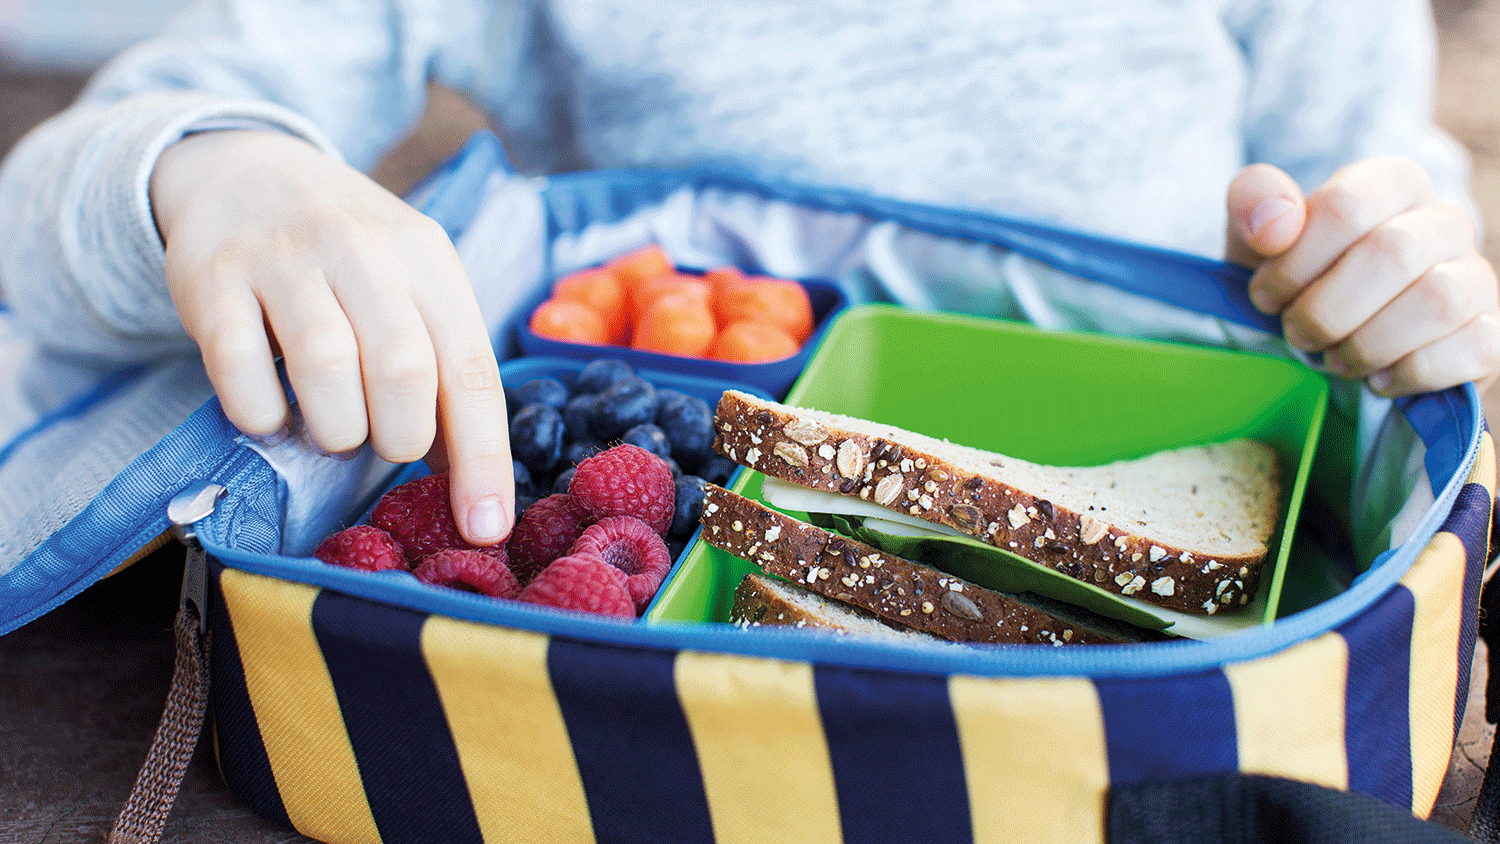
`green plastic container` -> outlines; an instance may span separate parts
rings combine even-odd
[[[865,418],[1035,462],[1062,465],[1092,465],[1142,456],[1158,450],[1249,436],[1269,443],[1281,458],[1282,503],[1260,599],[1249,607],[1260,624],[1274,621],[1287,573],[1292,534],[1312,463],[1329,393],[1324,376],[1296,362],[1263,355],[1082,333],[1044,331],[1026,324],[943,313],[917,312],[887,305],[866,305],[850,309],[834,321],[829,333],[788,395],[785,403]],[[701,542],[694,543],[648,613],[647,621],[725,622],[736,585],[754,566]],[[744,471],[732,487],[758,501],[762,474]]]

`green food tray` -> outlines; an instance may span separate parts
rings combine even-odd
[[[1275,620],[1292,545],[1292,533],[1307,484],[1328,399],[1328,383],[1322,375],[1294,361],[1258,354],[1086,333],[1047,331],[1021,323],[944,313],[919,312],[888,305],[862,305],[839,316],[784,402],[864,418],[1035,462],[1062,465],[1092,465],[1141,456],[1164,449],[1252,436],[1273,446],[1281,461],[1281,511],[1257,600],[1241,612],[1256,612],[1261,625]],[[753,565],[697,540],[687,552],[646,617],[647,622],[727,622],[734,589]],[[760,501],[761,473],[744,471],[731,486],[735,491]]]

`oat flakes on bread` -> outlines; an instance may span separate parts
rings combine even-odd
[[[1043,465],[926,436],[868,420],[790,406],[731,390],[717,404],[715,450],[721,455],[767,475],[816,490],[858,497],[897,513],[946,526],[1102,588],[1182,611],[1204,614],[1240,607],[1253,597],[1278,514],[1280,493],[1276,455],[1268,445],[1251,439],[1180,448],[1099,466],[1065,467]]]
[[[1036,644],[1054,645],[1138,641],[1162,636],[1053,602],[1072,616],[1064,619],[1022,601],[1020,596],[992,591],[932,568],[891,554],[800,520],[710,483],[705,489],[700,538],[714,547],[757,565],[762,571],[804,586],[826,598],[858,607],[890,623],[956,642]]]

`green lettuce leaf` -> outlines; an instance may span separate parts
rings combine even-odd
[[[1172,623],[1102,588],[1068,576],[1000,548],[969,538],[953,536],[913,536],[889,534],[866,525],[861,517],[842,514],[808,514],[812,523],[876,547],[888,553],[941,570],[988,589],[1008,593],[1032,592],[1062,602],[1082,607],[1104,616],[1149,630],[1166,630]]]

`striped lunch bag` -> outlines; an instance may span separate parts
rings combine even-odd
[[[1432,809],[1463,717],[1494,494],[1495,454],[1473,385],[1387,402],[1349,382],[1314,374],[1327,396],[1292,550],[1318,582],[1291,584],[1275,618],[1209,639],[1079,647],[908,644],[677,619],[624,622],[429,587],[402,573],[373,574],[328,566],[309,556],[321,537],[359,517],[404,472],[369,455],[335,462],[294,439],[271,447],[250,441],[229,426],[195,362],[173,360],[115,372],[18,431],[0,455],[0,632],[47,612],[167,535],[189,543],[176,679],[156,747],[115,831],[120,840],[158,835],[201,724],[208,725],[223,778],[247,806],[324,842],[1025,842],[1459,840],[1424,819]],[[529,358],[516,339],[524,306],[558,274],[654,241],[688,267],[729,263],[767,275],[834,280],[850,307],[833,325],[868,306],[915,314],[975,311],[973,331],[995,320],[1033,323],[1049,334],[1108,335],[1294,360],[1276,324],[1249,306],[1242,268],[1027,221],[764,180],[716,169],[582,173],[539,180],[509,174],[494,138],[481,134],[411,198],[448,228],[469,270],[510,379]],[[971,301],[975,278],[994,298]]]

